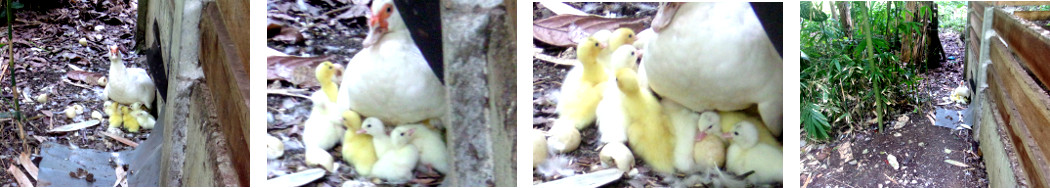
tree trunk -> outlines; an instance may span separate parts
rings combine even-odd
[[[902,46],[900,57],[903,61],[922,65],[926,68],[935,68],[940,66],[942,61],[945,60],[943,47],[940,41],[938,30],[938,18],[936,4],[927,1],[925,2],[907,2],[904,7],[913,13],[905,18],[905,22],[919,22],[921,25],[920,31],[916,32],[907,31],[901,32]],[[923,7],[929,7],[929,11],[923,16]]]
[[[849,2],[835,2],[838,7],[839,15],[838,13],[839,19],[839,21],[841,25],[842,31],[848,38],[852,38],[852,21],[849,6]]]

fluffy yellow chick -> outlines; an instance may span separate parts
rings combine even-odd
[[[118,110],[117,105],[118,107],[118,104],[107,100],[106,102],[105,100],[103,107],[104,107],[103,112],[107,115],[112,115]]]
[[[138,124],[144,129],[153,129],[156,123],[156,122],[155,118],[146,111],[142,110],[134,110],[131,114],[135,119]]]
[[[600,162],[603,167],[614,167],[624,172],[629,172],[633,165],[635,161],[633,153],[623,143],[613,142],[605,145],[601,150],[599,154]]]
[[[373,117],[367,117],[362,123],[362,129],[357,131],[357,133],[366,133],[372,136],[373,140],[373,147],[377,155],[378,156],[382,156],[388,151],[392,148],[389,135],[385,134],[385,127],[383,123],[380,119]]]
[[[315,68],[315,76],[318,80],[322,90],[331,102],[335,102],[337,97],[338,89],[336,85],[332,81],[334,74],[337,70],[333,63],[328,61],[324,61]]]
[[[626,127],[629,122],[624,114],[624,110],[621,106],[622,94],[617,86],[615,82],[606,82],[602,92],[602,98],[599,103],[596,110],[596,114],[598,130],[600,134],[600,141],[603,143],[611,143],[613,142],[626,143]],[[635,62],[640,58],[640,53],[631,45],[621,45],[612,55],[610,66],[616,69],[625,68],[635,69]],[[610,79],[615,79],[615,74],[609,74]]]
[[[734,141],[727,150],[726,161],[726,170],[740,175],[751,171],[755,171],[745,179],[752,184],[767,184],[777,182],[782,182],[783,173],[782,170],[782,151],[780,147],[758,142],[758,131],[755,125],[747,121],[741,121],[732,132],[723,133],[723,137]]]
[[[721,132],[731,132],[739,122],[746,121],[754,125],[757,130],[758,134],[759,141],[763,143],[777,146],[781,145],[776,139],[767,127],[763,124],[761,120],[757,117],[752,116],[742,111],[719,111],[717,118],[720,119],[721,125]]]
[[[310,97],[313,105],[309,117],[304,123],[303,138],[303,142],[308,148],[312,146],[324,150],[328,150],[343,139],[345,128],[342,119],[342,114],[332,114],[335,110],[335,96],[336,92],[335,87],[331,80],[333,70],[331,62],[324,62],[315,68],[316,75],[318,82],[322,84],[322,89],[314,92]]]
[[[548,151],[546,139],[542,132],[533,128],[529,135],[532,140],[533,148],[533,168],[536,168],[540,164],[544,162],[548,156]]]
[[[341,117],[331,117],[322,110],[325,103],[324,95],[320,92],[316,92],[311,96],[313,101],[323,101],[321,102],[315,102],[313,109],[310,113],[309,117],[303,123],[304,128],[302,134],[302,143],[308,147],[316,147],[323,150],[331,149],[335,145],[342,140],[345,129],[341,121]],[[338,121],[338,124],[334,124],[333,121]]]
[[[449,161],[449,154],[445,144],[440,133],[430,129],[421,124],[408,124],[406,125],[401,125],[395,128],[393,132],[412,132],[410,139],[410,143],[418,149],[420,153],[420,157],[419,166],[426,167],[423,169],[432,169],[442,173],[446,173],[450,170]]]
[[[674,160],[675,168],[680,172],[691,173],[696,171],[694,157],[694,148],[697,131],[697,125],[700,115],[670,100],[663,100],[659,102],[663,108],[663,112],[667,114],[671,127],[673,128],[671,132],[674,137]]]
[[[693,159],[698,169],[703,170],[714,169],[723,167],[725,163],[726,148],[726,144],[720,136],[723,133],[720,131],[717,112],[709,111],[700,114],[697,126],[698,131],[693,148]]]
[[[408,129],[394,129],[389,136],[389,140],[383,140],[390,143],[391,149],[381,156],[375,165],[373,172],[373,176],[378,178],[397,183],[409,181],[414,177],[412,172],[420,158],[418,149],[410,143],[416,129]]]
[[[142,103],[136,102],[129,105],[130,110],[134,111],[137,110],[147,110],[143,107]]]
[[[110,107],[106,107],[106,111],[110,113],[109,122],[109,127],[112,128],[119,128],[122,124],[124,119],[123,117],[123,113],[119,110],[121,106],[117,103],[113,103]]]
[[[344,111],[342,117],[347,130],[345,132],[343,139],[342,154],[343,160],[353,165],[358,174],[366,176],[370,175],[374,164],[377,160],[377,157],[375,149],[373,145],[373,137],[370,135],[362,133],[358,133],[358,131],[363,130],[361,117],[356,112],[350,111]]]
[[[574,67],[570,70],[562,84],[561,91],[556,108],[559,118],[554,122],[555,126],[562,124],[572,125],[578,129],[584,128],[594,122],[595,118],[595,112],[597,105],[601,98],[603,84],[608,78],[603,65],[597,62],[596,59],[599,53],[604,47],[598,43],[595,39],[589,37],[578,44],[577,50],[577,54],[580,64]]]
[[[601,34],[596,33],[593,37],[600,42],[604,43],[607,47],[602,49],[597,59],[598,62],[602,64],[607,72],[613,73],[617,68],[613,64],[613,58],[612,56],[615,51],[623,45],[630,45],[634,43],[636,39],[635,33],[632,29],[628,28],[620,28],[613,31],[606,36],[600,36]]]
[[[138,122],[135,118],[131,113],[128,107],[121,107],[121,115],[123,119],[124,125],[128,132],[138,132],[140,128],[140,126]]]
[[[666,173],[674,173],[674,159],[673,155],[675,143],[674,136],[671,132],[669,125],[668,118],[662,111],[662,107],[657,100],[649,91],[639,87],[636,79],[636,73],[629,69],[621,69],[616,73],[617,85],[624,94],[623,106],[626,110],[626,114],[631,123],[627,128],[627,134],[630,148],[657,172]]]

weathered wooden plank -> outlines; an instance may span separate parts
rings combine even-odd
[[[1004,111],[1009,115],[1009,124],[1021,142],[1014,142],[1020,144],[1019,150],[1023,149],[1021,154],[1023,155],[1022,160],[1026,162],[1025,169],[1030,172],[1033,185],[1050,187],[1050,165],[1046,159],[1050,154],[1050,137],[1044,137],[1050,133],[1050,113],[1050,98],[1021,67],[1022,63],[1014,59],[1009,49],[1000,40],[993,40],[991,57],[995,68],[995,74],[999,79],[1004,96],[1001,105],[1005,107]]]
[[[980,14],[975,11],[968,14],[968,18],[970,25],[970,27],[978,29],[982,26],[983,18],[983,14]]]
[[[226,30],[231,38],[238,56],[241,61],[242,68],[246,73],[250,74],[249,61],[249,21],[249,4],[248,0],[222,0],[216,2],[218,9],[221,14],[222,19],[225,24]]]
[[[996,7],[997,6],[1031,6],[1046,5],[1050,5],[1050,1],[999,1],[995,2]]]
[[[970,9],[974,10],[977,14],[978,15],[983,15],[984,13],[985,7],[989,6],[990,5],[986,2],[970,1],[969,4]]]
[[[18,167],[13,164],[11,164],[7,170],[12,176],[14,176],[20,187],[34,187],[34,186],[29,179]]]
[[[1014,11],[1013,14],[1023,19],[1031,21],[1041,20],[1045,20],[1050,19],[1050,11]]]
[[[1045,86],[1050,83],[1050,54],[1050,40],[1050,36],[1044,35],[1038,32],[1044,30],[1037,26],[1026,21],[1023,23],[1016,17],[1000,9],[995,9],[993,27],[998,33],[1020,57],[1023,63],[1021,65],[1028,69],[1040,81],[1039,85]]]
[[[987,97],[988,100],[982,101],[981,109],[979,109],[981,120],[978,133],[979,139],[980,149],[984,155],[983,159],[986,167],[990,187],[1017,187],[1021,184],[1027,184],[1027,174],[1020,168],[1016,168],[1020,165],[1017,149],[1011,141],[1011,133],[1000,112],[997,106],[990,106],[993,104],[998,104],[999,98],[993,97]],[[989,91],[981,95],[992,95],[992,93],[1001,93],[995,81],[990,81]],[[995,80],[994,74],[989,76],[990,80]]]
[[[250,158],[249,143],[249,122],[248,117],[249,87],[248,74],[243,65],[235,40],[227,30],[221,14],[223,14],[215,3],[206,3],[203,9],[200,24],[200,40],[199,57],[207,82],[206,84],[212,92],[213,97],[212,104],[218,109],[217,113],[219,130],[225,135],[226,143],[224,143],[230,152],[231,161],[241,186],[247,186],[249,182],[248,177],[250,167],[248,163]]]

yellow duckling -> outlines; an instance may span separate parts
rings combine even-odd
[[[356,112],[350,111],[344,111],[342,117],[347,130],[345,132],[343,140],[342,154],[343,160],[353,165],[358,174],[369,176],[377,159],[376,151],[373,145],[373,139],[371,135],[359,133],[357,132],[362,129],[362,122],[361,118]]]
[[[782,152],[781,147],[766,144],[758,142],[758,131],[754,125],[747,121],[740,121],[732,132],[723,133],[723,136],[733,142],[727,150],[726,160],[726,169],[739,175],[753,171],[755,172],[745,179],[752,184],[767,184],[777,182],[782,182],[783,173],[782,168]]]
[[[124,125],[128,132],[132,132],[135,133],[139,131],[140,127],[139,123],[131,113],[128,107],[123,107],[122,105],[121,110],[121,117],[122,115]]]
[[[697,125],[698,131],[693,148],[693,159],[697,166],[701,170],[714,169],[723,167],[725,163],[726,147],[727,146],[720,136],[722,133],[719,127],[718,117],[717,112],[709,111],[700,114],[700,118]]]
[[[757,130],[759,141],[762,143],[768,144],[776,146],[780,146],[781,145],[765,125],[758,117],[752,116],[742,111],[720,111],[716,118],[720,119],[721,125],[721,132],[731,132],[739,122],[746,121],[754,125]]]
[[[672,134],[668,116],[664,114],[661,106],[655,97],[647,90],[639,86],[636,77],[636,73],[629,69],[621,69],[616,73],[617,85],[624,94],[623,106],[626,110],[626,114],[629,119],[630,123],[627,128],[627,134],[630,148],[657,172],[666,173],[673,173],[675,167],[674,162],[675,138]]]
[[[596,61],[598,54],[604,47],[598,43],[598,41],[592,38],[588,38],[579,44],[577,50],[577,54],[580,64],[572,68],[567,75],[562,85],[559,101],[556,108],[560,118],[555,122],[555,126],[562,124],[570,125],[580,129],[584,128],[590,124],[595,120],[595,110],[600,99],[601,99],[602,83],[608,79],[604,70],[604,66]]]
[[[123,114],[120,110],[122,106],[116,103],[112,103],[112,105],[108,107],[106,107],[106,111],[109,111],[110,115],[109,120],[109,127],[112,128],[119,128],[122,124],[124,120],[123,115]]]
[[[627,28],[619,28],[614,31],[604,34],[609,31],[601,32],[601,31],[592,35],[596,40],[605,44],[607,48],[603,48],[598,56],[597,61],[603,65],[605,69],[605,71],[611,74],[619,68],[624,66],[616,66],[612,56],[615,51],[623,45],[630,45],[634,43],[636,39],[634,30]]]
[[[551,135],[547,143],[554,152],[563,153],[575,150],[579,143],[579,131],[595,121],[597,105],[601,98],[603,84],[607,79],[603,66],[595,60],[603,46],[595,39],[589,37],[584,41],[578,44],[577,53],[580,64],[572,68],[563,82],[559,101],[556,107],[559,117],[548,132]]]

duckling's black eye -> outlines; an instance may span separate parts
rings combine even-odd
[[[633,56],[635,55],[635,52],[631,52],[630,55]]]
[[[405,134],[404,133],[400,133],[401,136],[405,136]]]
[[[735,133],[733,134],[738,136],[740,134],[737,132],[733,132]]]
[[[392,13],[392,8],[391,7],[387,7],[386,12],[390,13],[391,11]]]
[[[599,44],[597,43],[594,44],[595,47],[599,47]]]
[[[367,124],[366,127],[371,128],[371,124]]]
[[[629,38],[633,38],[633,34],[629,34],[628,37]]]

